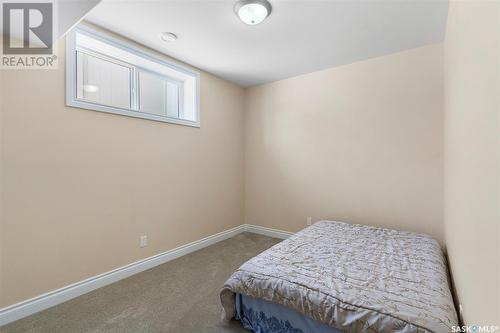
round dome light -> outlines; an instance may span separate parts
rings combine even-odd
[[[252,25],[256,25],[260,23],[266,19],[270,15],[272,8],[271,4],[266,0],[239,0],[234,7],[234,11],[238,16],[245,24]]]
[[[161,34],[160,37],[162,41],[169,43],[176,41],[179,38],[173,33],[169,32],[165,32]]]

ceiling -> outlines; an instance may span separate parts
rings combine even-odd
[[[267,20],[256,26],[248,26],[242,23],[233,11],[234,0],[195,0],[137,1],[104,0],[87,15],[87,20],[206,71],[242,86],[247,87],[404,50],[442,41],[444,37],[448,10],[448,0],[270,0],[273,10]],[[177,34],[179,38],[176,42],[168,44],[160,40],[159,33],[169,31]]]

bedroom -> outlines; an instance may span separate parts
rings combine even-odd
[[[500,321],[500,137],[500,1],[391,0],[313,1],[290,0],[150,1],[83,0],[11,1],[2,1],[2,57],[0,77],[0,332],[302,332],[498,332]]]

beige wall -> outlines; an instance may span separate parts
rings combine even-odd
[[[4,237],[3,230],[3,211],[2,206],[3,208],[2,191],[3,186],[2,177],[2,169],[3,161],[2,157],[3,151],[3,125],[2,121],[3,99],[3,72],[4,71],[0,70],[0,300],[4,298],[3,283],[3,274],[2,276],[3,268],[3,235]],[[4,35],[0,34],[0,45],[3,41],[3,36]]]
[[[458,297],[463,306],[464,321],[469,324],[490,325],[500,325],[500,250],[499,246],[500,202],[499,190],[500,186],[500,47],[500,2],[487,1],[465,2],[457,2],[453,1],[450,5],[445,47],[445,198],[444,206],[445,226],[445,239],[452,273]]]
[[[425,232],[442,241],[442,102],[442,45],[438,44],[309,74],[249,89],[246,96],[245,131],[245,222],[284,230],[297,231],[305,226],[308,215],[316,219],[330,219]]]
[[[2,245],[4,269],[1,278],[6,292],[0,303],[0,307],[20,301],[230,228],[243,223],[243,89],[206,73],[201,72],[201,129],[65,107],[65,83],[64,42],[59,47],[59,69],[51,71],[2,71],[6,85],[2,88],[4,109],[2,115],[4,134],[2,167],[4,216]],[[139,249],[139,236],[148,234],[149,246]]]

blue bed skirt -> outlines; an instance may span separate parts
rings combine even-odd
[[[342,333],[340,331],[315,321],[295,311],[274,303],[257,299],[241,294],[236,294],[236,319],[240,320],[244,328],[257,333]]]

